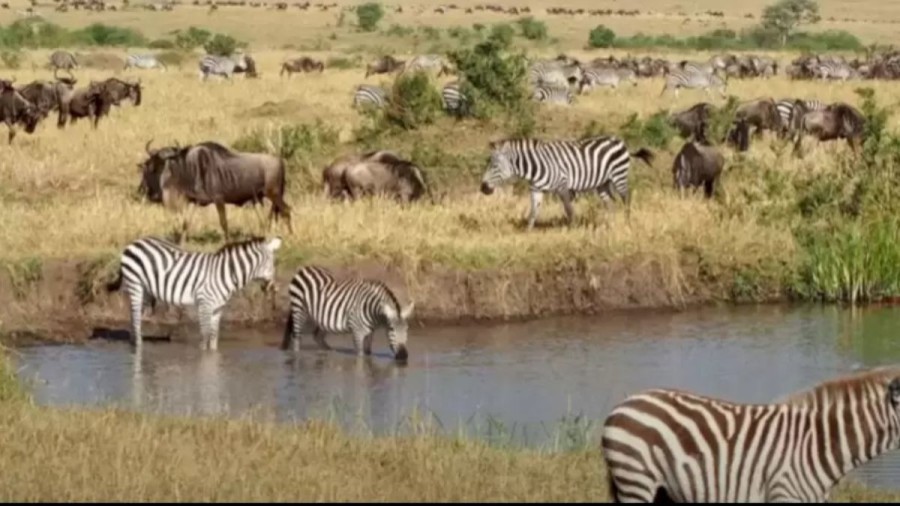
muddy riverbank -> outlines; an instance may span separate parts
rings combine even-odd
[[[612,310],[633,309],[679,309],[712,302],[733,300],[732,281],[705,278],[702,267],[685,263],[677,270],[682,274],[673,279],[670,268],[664,268],[658,262],[637,260],[593,266],[562,265],[530,271],[518,270],[463,271],[436,266],[424,266],[412,271],[382,264],[328,265],[338,276],[354,275],[380,279],[393,288],[402,302],[415,301],[414,324],[441,324],[480,321],[517,320],[566,315],[592,315]],[[93,261],[50,260],[0,277],[0,334],[5,342],[19,344],[35,339],[65,342],[83,341],[112,329],[125,329],[128,323],[127,297],[122,293],[106,294],[105,283],[111,279],[118,265]],[[264,296],[258,286],[248,287],[231,300],[223,318],[223,326],[266,325],[280,326],[285,320],[288,306],[287,287],[296,267],[279,266],[278,291],[274,298]],[[161,307],[145,320],[148,326],[193,322],[193,315],[173,308]],[[783,299],[778,290],[762,290],[755,300],[769,302]],[[176,330],[194,332],[195,328],[179,325]]]

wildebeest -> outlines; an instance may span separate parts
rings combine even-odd
[[[754,127],[754,135],[758,137],[763,131],[768,130],[776,133],[780,130],[781,124],[781,120],[774,100],[770,98],[764,99],[757,99],[741,105],[735,112],[735,118],[745,120],[749,126]]]
[[[286,71],[289,79],[292,75],[292,73],[309,72],[316,70],[320,73],[324,71],[324,63],[313,59],[309,57],[305,56],[283,62],[279,76],[282,76]]]
[[[140,106],[142,98],[142,87],[141,80],[130,82],[113,77],[104,81],[96,82],[91,80],[91,84],[101,87],[107,91],[112,101],[112,105],[120,106],[121,101],[127,98],[131,100],[134,106]]]
[[[797,114],[794,118],[794,154],[800,153],[803,136],[807,134],[814,136],[820,141],[827,141],[839,139],[846,139],[854,153],[860,146],[863,140],[865,125],[865,118],[857,109],[843,102],[828,105],[825,109]],[[795,107],[801,111],[805,110],[799,100]]]
[[[88,117],[92,119],[92,127],[96,129],[101,117],[108,115],[113,103],[113,99],[108,90],[97,82],[91,82],[88,87],[76,90],[66,97],[59,105],[58,127],[63,128],[69,121],[73,124],[79,119]]]
[[[347,167],[341,176],[344,188],[354,200],[369,195],[389,195],[404,203],[415,201],[430,193],[422,169],[410,161],[402,159],[390,153],[380,151],[377,159],[365,159]]]
[[[0,119],[5,123],[8,128],[8,143],[11,144],[16,134],[16,124],[20,124],[24,126],[26,133],[32,134],[36,128],[42,116],[37,107],[26,99],[13,85],[14,81],[0,80]]]
[[[685,143],[673,161],[673,186],[683,194],[689,188],[703,187],[706,198],[712,198],[716,184],[724,166],[724,158],[717,148],[709,144],[705,136],[705,125],[699,125],[695,133],[695,139]]]
[[[269,154],[240,152],[214,141],[208,141],[186,146],[167,147],[155,150],[150,149],[151,140],[145,147],[149,158],[139,165],[142,172],[142,181],[139,187],[139,193],[146,196],[152,202],[162,203],[169,208],[183,208],[184,204],[203,207],[215,204],[226,242],[229,238],[225,204],[242,206],[248,203],[259,204],[266,197],[271,203],[268,225],[275,218],[284,218],[291,234],[292,230],[290,206],[284,201],[285,185],[285,164],[283,159]],[[188,206],[182,225],[181,241],[186,235],[192,206]]]
[[[406,64],[406,60],[398,60],[389,55],[385,55],[367,65],[365,77],[375,74],[387,74],[396,72],[402,70]]]
[[[711,115],[715,110],[714,106],[707,102],[701,102],[685,110],[670,115],[669,120],[670,124],[677,129],[680,135],[685,138],[688,138],[696,132],[698,127],[708,125]]]
[[[62,103],[68,101],[74,91],[74,86],[77,81],[75,78],[62,78],[57,76],[54,71],[55,82],[39,80],[34,81],[20,88],[19,91],[26,99],[37,107],[42,116],[46,118],[50,111],[58,111]]]
[[[340,157],[324,168],[322,176],[325,195],[332,198],[345,198],[350,197],[343,180],[343,174],[348,167],[365,160],[379,160],[382,155],[386,153],[395,156],[394,154],[386,151],[372,151],[361,154],[351,154]]]

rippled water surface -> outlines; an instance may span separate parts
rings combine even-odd
[[[881,308],[851,311],[836,308],[767,306],[750,308],[709,308],[677,313],[620,313],[594,318],[553,319],[508,325],[411,328],[409,363],[401,367],[392,362],[383,333],[376,334],[372,359],[356,359],[349,335],[328,336],[333,351],[319,351],[306,335],[299,356],[278,350],[281,329],[242,331],[224,329],[218,353],[203,352],[192,342],[146,343],[140,357],[135,356],[126,342],[93,341],[86,345],[29,347],[19,349],[20,376],[32,384],[37,402],[55,405],[115,404],[143,410],[185,414],[248,414],[288,421],[312,417],[333,417],[349,427],[360,424],[377,433],[404,429],[412,411],[429,414],[448,430],[461,426],[478,437],[504,438],[523,444],[548,444],[564,416],[571,420],[579,415],[596,430],[609,410],[627,394],[652,386],[677,387],[742,402],[763,402],[857,368],[900,361],[900,308]],[[867,464],[854,476],[873,486],[900,489],[900,451]]]

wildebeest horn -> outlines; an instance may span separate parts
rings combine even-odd
[[[149,154],[147,155],[153,156],[153,152],[150,150],[150,146],[153,141],[153,139],[152,139],[148,141],[145,146],[145,151]]]

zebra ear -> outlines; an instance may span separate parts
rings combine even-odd
[[[282,239],[278,237],[277,237],[270,239],[266,244],[267,248],[272,252],[274,252],[280,248],[282,244]]]
[[[401,314],[400,315],[401,319],[406,320],[408,320],[412,313],[414,309],[415,304],[416,303],[412,302],[411,303],[401,310]]]
[[[392,304],[386,303],[383,306],[383,310],[384,314],[388,320],[392,322],[397,320],[397,314],[395,309]]]
[[[888,392],[888,399],[891,404],[896,408],[900,403],[900,376],[891,381],[887,388]]]

